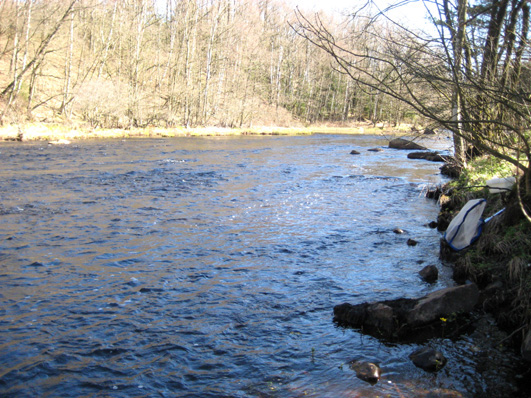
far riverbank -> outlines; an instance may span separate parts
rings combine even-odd
[[[361,123],[354,125],[335,127],[337,126],[282,127],[266,127],[268,126],[245,128],[201,127],[191,128],[180,127],[168,128],[150,127],[144,128],[116,129],[104,129],[80,127],[76,127],[53,123],[34,123],[18,125],[7,125],[0,128],[0,141],[33,141],[37,140],[64,143],[71,140],[100,139],[155,138],[188,137],[195,136],[199,137],[208,136],[235,136],[258,135],[307,135],[316,134],[385,135],[402,135],[411,133],[413,127],[409,125],[402,125],[395,127],[387,127],[381,124],[375,126],[371,123]]]

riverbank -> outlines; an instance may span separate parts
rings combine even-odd
[[[71,140],[102,139],[153,138],[222,136],[269,135],[300,135],[323,134],[380,135],[399,135],[410,134],[412,130],[410,125],[401,125],[397,127],[391,127],[380,124],[375,126],[371,123],[360,123],[340,126],[320,125],[305,127],[263,127],[241,128],[204,127],[190,128],[179,127],[171,128],[161,128],[157,127],[122,129],[96,129],[79,126],[70,126],[62,124],[48,123],[33,123],[18,125],[8,125],[0,127],[0,141],[33,141],[37,140],[64,143]]]
[[[506,346],[514,350],[525,360],[520,371],[522,375],[522,383],[526,384],[531,372],[531,355],[531,224],[524,216],[521,210],[516,188],[506,193],[491,193],[485,186],[487,180],[495,176],[506,177],[515,171],[489,158],[481,158],[472,162],[471,167],[458,178],[442,187],[439,201],[441,206],[438,218],[438,229],[444,232],[453,218],[470,199],[485,198],[487,205],[483,214],[484,219],[495,216],[484,225],[480,238],[469,247],[459,252],[454,251],[441,239],[441,260],[449,262],[453,269],[453,278],[458,283],[474,282],[481,290],[480,302],[476,309],[480,314],[491,314],[500,328],[508,335],[496,343],[500,346]],[[523,198],[522,203],[529,211],[531,204],[530,198]],[[500,214],[494,215],[502,209],[506,209]]]

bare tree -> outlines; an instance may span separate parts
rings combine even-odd
[[[529,4],[523,0],[494,2],[488,1],[472,9],[465,0],[459,0],[456,5],[446,0],[435,0],[436,10],[432,20],[438,31],[438,36],[424,35],[392,22],[381,20],[385,13],[356,15],[351,19],[367,21],[355,34],[358,43],[377,38],[378,45],[368,47],[348,45],[344,39],[333,34],[318,17],[310,18],[299,12],[297,30],[305,38],[332,56],[338,69],[367,90],[375,90],[403,102],[435,123],[454,132],[456,153],[459,160],[465,163],[462,140],[482,151],[511,163],[520,170],[524,177],[526,194],[531,195],[531,174],[529,166],[531,159],[529,128],[531,121],[529,89],[522,77],[529,72],[529,63],[525,61],[525,49],[528,42],[529,18]],[[367,67],[367,63],[375,65],[375,68]],[[474,59],[474,54],[482,54]]]

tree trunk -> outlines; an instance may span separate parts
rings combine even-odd
[[[69,43],[68,54],[65,61],[65,79],[63,91],[63,97],[62,102],[60,108],[60,113],[67,115],[66,108],[68,104],[71,100],[70,99],[71,77],[72,63],[74,44],[74,12],[72,12],[71,15],[70,33],[69,38]]]
[[[16,81],[22,78],[37,62],[41,62],[45,55],[45,52],[48,47],[50,43],[57,33],[70,14],[75,4],[79,0],[71,0],[71,2],[66,10],[60,19],[53,28],[40,43],[32,60],[14,77],[12,82],[0,93],[0,96],[4,96],[15,88]]]

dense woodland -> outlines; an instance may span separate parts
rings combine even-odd
[[[511,164],[524,175],[526,193],[531,195],[530,144],[531,106],[531,54],[529,47],[530,3],[526,0],[416,0],[414,6],[425,7],[431,12],[431,31],[425,34],[418,29],[392,20],[370,2],[353,1],[351,13],[340,16],[294,9],[288,0],[1,0],[0,5],[0,120],[1,124],[46,121],[80,122],[89,126],[119,128],[157,126],[206,126],[241,127],[265,125],[288,126],[298,123],[365,121],[393,123],[427,121],[454,133],[456,160],[466,166],[466,150],[472,146],[481,153],[486,153]],[[396,1],[397,6],[412,6],[411,2]]]
[[[375,91],[360,90],[346,74],[336,68],[328,55],[296,32],[292,25],[296,19],[294,8],[281,0],[1,0],[0,5],[0,64],[1,116],[3,124],[30,120],[81,120],[94,127],[195,126],[238,127],[256,125],[286,125],[324,121],[341,121],[363,119],[398,122],[412,116],[399,101]],[[329,15],[321,15],[339,36],[348,36],[356,23],[335,21]]]

